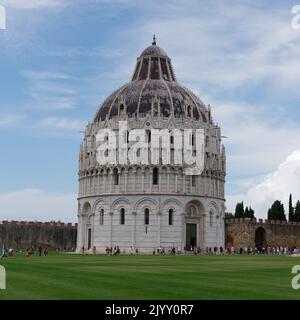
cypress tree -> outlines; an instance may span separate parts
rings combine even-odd
[[[268,214],[267,217],[268,215],[268,220],[273,220],[273,214],[271,210],[271,208],[269,208],[268,210]]]
[[[280,200],[275,200],[271,207],[268,211],[268,219],[271,220],[286,220],[286,216],[284,212],[284,207]]]
[[[253,219],[254,217],[255,219],[255,214],[254,216],[255,213],[253,209],[252,209],[250,205],[249,210],[249,218]]]
[[[298,200],[295,207],[294,220],[294,221],[298,221],[299,223],[300,219],[300,201]]]
[[[237,203],[235,211],[235,218],[243,218],[245,216],[244,213],[244,205],[242,201],[241,203]]]
[[[296,221],[295,218],[294,209],[292,203],[292,194],[290,194],[289,199],[289,221]]]

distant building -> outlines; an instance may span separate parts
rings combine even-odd
[[[225,149],[221,144],[221,129],[212,119],[210,106],[205,104],[193,93],[178,83],[170,59],[164,50],[159,47],[154,39],[152,45],[145,49],[138,58],[131,81],[115,91],[107,98],[99,109],[91,123],[86,126],[83,142],[80,148],[79,165],[78,229],[77,251],[96,248],[97,252],[103,252],[106,247],[119,246],[121,250],[139,249],[145,253],[160,247],[174,247],[181,250],[190,250],[195,247],[224,247],[224,215],[225,209],[224,188],[226,169]],[[167,165],[160,164],[156,165],[99,165],[96,159],[96,135],[99,129],[108,128],[118,131],[119,120],[127,120],[129,129],[159,129],[196,129],[203,128],[205,132],[205,168],[201,175],[185,175],[185,165],[176,165],[172,159],[172,152],[174,152],[174,141],[171,136],[171,163]],[[150,146],[151,134],[147,133],[146,138]]]

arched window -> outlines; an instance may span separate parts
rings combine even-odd
[[[99,219],[100,225],[103,225],[104,223],[104,209],[101,209],[100,212],[100,218]]]
[[[189,206],[187,210],[187,214],[190,216],[195,216],[197,213],[197,211],[195,207],[193,206]]]
[[[113,173],[113,177],[114,185],[119,185],[119,178],[118,169],[116,168],[114,168]]]
[[[91,211],[91,207],[90,203],[86,202],[86,204],[85,202],[82,209],[82,213],[85,214],[89,214]]]
[[[120,213],[120,224],[123,225],[125,224],[125,209],[123,208],[121,208]]]
[[[150,219],[149,214],[149,210],[147,207],[144,211],[144,221],[145,225],[149,225],[149,217]]]
[[[153,171],[153,185],[158,185],[159,179],[158,174],[159,176],[159,173],[158,168],[154,168]]]
[[[174,136],[172,134],[170,137],[170,144],[174,144]]]
[[[209,219],[210,227],[214,226],[213,225],[213,212],[210,212],[209,215]]]
[[[169,209],[169,216],[168,217],[169,225],[173,225],[173,209]]]
[[[193,132],[191,139],[191,142],[192,146],[195,146],[195,136]]]
[[[190,119],[192,116],[192,108],[193,107],[189,106],[187,108],[187,114]]]
[[[158,103],[156,102],[154,103],[153,104],[153,116],[156,116],[154,117],[158,116]]]
[[[147,138],[146,136],[147,140],[145,141],[150,142],[151,142],[151,130],[146,130],[146,132]]]
[[[124,104],[121,104],[119,107],[119,116],[121,116],[125,114],[125,108]]]

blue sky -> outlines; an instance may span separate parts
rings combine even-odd
[[[1,150],[0,219],[16,219],[76,221],[77,166],[78,152],[85,124],[92,119],[98,107],[107,95],[130,79],[137,56],[151,42],[153,33],[157,34],[159,45],[164,48],[172,59],[178,81],[190,88],[205,102],[212,105],[214,119],[221,126],[227,152],[227,171],[226,195],[228,210],[232,211],[236,202],[243,200],[254,207],[258,217],[266,217],[266,209],[276,197],[286,202],[291,191],[295,200],[300,198],[300,112],[299,108],[300,96],[299,84],[300,76],[300,30],[293,30],[291,25],[293,1],[236,1],[234,5],[232,1],[163,1],[47,0],[0,0],[7,10],[7,30],[0,30],[0,144]]]

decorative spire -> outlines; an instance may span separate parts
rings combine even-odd
[[[152,45],[156,45],[156,37],[154,33],[153,38],[153,40]]]

